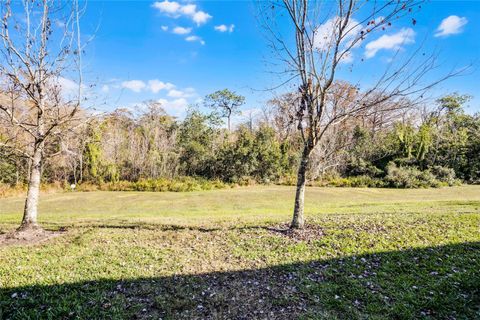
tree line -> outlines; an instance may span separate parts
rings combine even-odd
[[[238,184],[267,183],[294,184],[302,147],[301,137],[294,120],[294,94],[285,94],[269,101],[261,113],[236,125],[234,129],[223,128],[228,118],[221,105],[214,103],[213,110],[192,105],[183,119],[179,120],[167,114],[158,102],[148,101],[132,109],[121,108],[109,113],[95,116],[85,113],[80,125],[49,144],[42,170],[43,182],[60,182],[66,185],[88,183],[94,184],[128,182],[136,182],[147,179],[177,179],[184,176]],[[467,96],[450,94],[426,106],[397,106],[396,111],[391,113],[392,106],[381,106],[375,110],[352,117],[331,132],[326,133],[324,140],[313,153],[307,173],[312,184],[340,186],[403,187],[422,187],[451,185],[462,182],[477,184],[480,180],[480,116],[465,113],[464,105],[468,100]],[[32,163],[22,155],[7,147],[0,147],[0,182],[11,185],[26,183]],[[12,139],[13,128],[4,125],[0,134],[2,140]],[[226,93],[237,101],[239,96],[226,89],[208,97]],[[232,108],[231,112],[239,112],[238,106]],[[223,99],[223,105],[228,104],[229,99]],[[337,86],[348,86],[343,82]]]

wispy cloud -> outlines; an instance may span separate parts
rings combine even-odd
[[[322,51],[326,51],[330,49],[334,43],[337,37],[336,35],[338,27],[338,25],[342,22],[341,18],[337,16],[329,19],[319,26],[315,31],[313,35],[313,46],[315,50]],[[345,29],[349,31],[343,36],[343,40],[341,44],[342,50],[348,46],[357,38],[359,34],[362,30],[362,26],[358,21],[354,19],[350,19],[346,28]],[[352,63],[354,59],[354,54],[350,51],[343,54],[339,62],[342,63]],[[353,46],[356,47],[360,45],[360,40]]]
[[[130,81],[125,81],[121,83],[121,87],[127,89],[128,89],[134,92],[140,92],[148,86],[143,81],[139,80],[128,80]]]
[[[197,9],[197,4],[187,4],[183,5],[175,1],[163,0],[165,1],[158,1],[154,2],[152,6],[156,9],[163,13],[176,18],[183,16],[190,18],[193,21],[199,26],[205,23],[213,17],[206,12]]]
[[[234,31],[235,25],[233,24],[231,24],[228,26],[224,24],[220,24],[222,25],[214,26],[214,28],[215,30],[221,32],[227,32],[232,33]]]
[[[353,62],[354,60],[354,56],[352,52],[350,51],[348,51],[342,56],[339,62],[341,63],[348,64]]]
[[[173,89],[169,91],[167,95],[168,97],[177,98],[188,98],[196,96],[196,90],[193,88],[187,88],[183,90],[181,90]]]
[[[173,89],[174,90],[170,90],[167,95],[170,97],[172,97],[176,98],[183,97],[183,92],[179,90]]]
[[[163,82],[157,79],[152,79],[147,82],[140,80],[135,80],[123,81],[120,86],[121,87],[132,91],[138,93],[147,90],[155,94],[163,90],[171,90],[176,86],[167,82]]]
[[[186,111],[189,104],[188,100],[184,98],[179,98],[177,99],[170,100],[166,99],[161,99],[157,100],[161,105],[164,110],[169,114],[173,115],[174,116],[182,116]]]
[[[436,31],[435,36],[436,37],[445,37],[463,32],[463,27],[468,23],[468,19],[464,17],[460,17],[455,15],[452,15],[448,17],[444,19],[443,19]]]
[[[68,100],[74,99],[78,99],[79,89],[80,85],[75,81],[71,79],[59,76],[49,82],[52,87],[57,89],[61,93],[62,97]],[[90,93],[89,87],[83,84],[81,86],[84,95],[89,95]]]
[[[337,35],[336,35],[339,23],[341,22],[341,18],[337,16],[327,20],[315,30],[314,35],[313,44],[315,49],[320,50],[328,50],[337,38]],[[343,40],[345,44],[354,39],[362,29],[362,27],[359,22],[354,19],[349,19],[348,26],[344,29],[349,30],[347,34],[344,35]]]
[[[404,45],[411,44],[415,42],[415,33],[413,29],[409,28],[402,28],[399,32],[389,35],[384,35],[377,39],[368,43],[365,48],[365,58],[372,58],[376,55],[378,51],[383,50],[397,50],[401,49]]]
[[[193,42],[198,42],[203,45],[205,45],[205,42],[201,37],[193,35],[191,36],[189,36],[185,38],[186,41]]]
[[[153,93],[157,93],[162,90],[170,90],[174,88],[176,86],[171,83],[166,83],[161,81],[157,79],[153,79],[148,81],[148,86],[149,90]]]
[[[175,27],[172,32],[175,34],[183,35],[188,34],[192,31],[192,28],[176,27]]]

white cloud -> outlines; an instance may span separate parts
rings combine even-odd
[[[226,25],[222,24],[223,25],[215,26],[214,29],[221,32],[225,32],[229,29],[228,28]]]
[[[158,1],[153,4],[153,7],[159,10],[164,13],[173,14],[177,13],[181,7],[181,5],[177,2],[173,1],[171,2],[167,0],[166,0],[162,2],[160,2]]]
[[[101,89],[102,92],[104,93],[108,93],[110,91],[110,87],[107,85],[103,85]]]
[[[57,81],[57,85],[61,88],[62,93],[65,95],[73,95],[77,94],[79,89],[79,85],[74,81],[70,79],[62,77],[59,77]]]
[[[49,84],[52,90],[61,95],[63,99],[70,100],[75,100],[79,98],[79,90],[80,86],[76,81],[60,76],[50,79]],[[81,86],[81,94],[84,96],[90,96],[91,92],[90,88],[83,84]]]
[[[169,105],[174,108],[179,109],[186,109],[188,105],[188,101],[184,98],[181,98],[177,99],[170,101]]]
[[[214,29],[217,31],[222,32],[226,32],[228,31],[230,33],[234,31],[235,24],[232,24],[228,26],[224,24],[216,26],[215,26],[214,25]]]
[[[182,35],[189,34],[192,30],[191,28],[177,27],[175,27],[172,32],[176,34]]]
[[[194,4],[188,4],[181,7],[180,10],[183,14],[191,16],[195,14],[196,10],[196,5]]]
[[[161,26],[161,29],[164,31],[168,31],[169,27],[167,26]]]
[[[132,80],[128,81],[125,81],[121,83],[121,87],[124,88],[125,88],[138,93],[139,92],[146,88],[147,86],[144,81],[138,80]]]
[[[170,90],[174,88],[175,87],[173,84],[169,83],[165,83],[157,79],[153,79],[148,81],[148,89],[153,93],[157,93],[162,90]]]
[[[193,42],[199,42],[203,45],[205,45],[205,42],[201,37],[192,35],[193,36],[189,36],[185,38],[186,41]]]
[[[147,83],[141,80],[135,80],[125,81],[121,83],[121,87],[132,91],[138,93],[145,90],[148,90],[155,94],[163,90],[171,90],[176,86],[171,83],[161,81],[157,79],[151,79]],[[102,90],[103,92],[103,87]]]
[[[157,100],[168,114],[175,116],[180,116],[184,114],[188,107],[189,103],[185,98],[180,98],[172,100],[162,99]]]
[[[397,50],[401,49],[403,45],[410,44],[414,43],[415,33],[413,29],[409,28],[402,28],[399,32],[389,35],[384,35],[377,39],[368,43],[365,48],[365,58],[371,58],[375,56],[379,50],[385,49],[386,50]]]
[[[178,98],[183,97],[184,93],[183,91],[172,89],[174,90],[170,90],[167,95],[170,97]]]
[[[459,17],[455,15],[452,15],[448,17],[442,20],[442,21],[437,29],[437,32],[435,33],[435,37],[445,37],[447,36],[461,33],[463,30],[463,28],[468,22],[467,18],[463,17]]]
[[[187,4],[183,5],[175,1],[164,0],[163,2],[158,1],[153,4],[153,7],[163,13],[171,16],[177,18],[181,16],[185,16],[193,20],[198,26],[203,24],[213,17],[204,11],[198,11],[196,4]]]
[[[192,97],[196,95],[196,90],[193,88],[185,88],[183,91],[179,90],[173,89],[168,92],[167,96],[174,98],[187,98]]]
[[[325,51],[329,50],[337,39],[337,31],[339,23],[341,23],[341,19],[337,16],[327,20],[315,30],[313,40],[313,46],[315,50],[321,51]],[[361,41],[357,41],[351,48],[348,47],[352,45],[352,41],[358,40],[360,34],[363,29],[362,25],[356,19],[350,19],[346,29],[346,33],[344,34],[340,49],[341,49],[341,52],[346,52],[340,57],[339,63],[344,64],[352,63],[354,60],[354,56],[351,49],[361,45]]]
[[[194,13],[192,17],[193,20],[198,26],[203,24],[207,22],[208,20],[212,18],[212,16],[207,13],[203,11],[199,11],[195,13]]]
[[[336,39],[337,38],[336,34],[338,25],[341,21],[339,17],[333,17],[328,20],[317,28],[314,33],[314,37],[313,41],[315,49],[322,51],[324,50],[328,50]],[[349,32],[344,35],[343,43],[347,43],[354,40],[362,30],[362,26],[354,19],[350,19],[349,23],[345,29]]]
[[[349,51],[342,56],[339,62],[340,63],[348,64],[353,62],[354,60],[353,52]]]

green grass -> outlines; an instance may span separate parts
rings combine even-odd
[[[279,224],[290,219],[293,202],[293,187],[270,186],[183,193],[113,192],[65,193],[43,195],[40,207],[40,221],[48,229],[68,228],[67,233],[46,243],[28,247],[0,247],[0,319],[97,319],[148,318],[240,319],[480,319],[480,186],[417,190],[308,188],[306,212],[308,221],[317,232],[313,238],[304,233],[290,237],[277,230]],[[0,198],[0,233],[14,229],[21,217],[23,198]]]

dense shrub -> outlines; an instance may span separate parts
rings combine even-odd
[[[292,186],[296,185],[297,181],[297,175],[296,175],[292,173],[291,174],[287,174],[279,178],[279,179],[277,182],[278,185]]]
[[[214,164],[211,165],[215,167],[215,176],[224,181],[240,184],[244,184],[250,180],[254,180],[261,183],[268,183],[277,181],[293,167],[287,154],[288,148],[276,141],[275,137],[275,133],[270,127],[260,127],[255,133],[245,127],[241,127],[237,132],[237,136],[235,140],[226,142],[219,151]]]
[[[334,174],[330,174],[322,178],[312,181],[308,183],[309,186],[326,187],[357,187],[361,188],[366,187],[374,187],[376,188],[385,187],[384,181],[378,178],[372,177],[365,175],[348,177],[344,177]],[[295,180],[293,186],[296,182]]]
[[[428,170],[422,171],[417,168],[413,167],[404,167],[398,166],[392,162],[387,167],[387,171],[386,182],[388,182],[391,187],[400,188],[418,188],[435,187],[439,187],[445,184],[436,179],[435,175]]]
[[[17,177],[16,176],[16,170],[15,166],[10,163],[7,162],[0,158],[0,183],[8,184],[12,184],[15,183]],[[0,156],[1,158],[1,153]]]
[[[2,183],[0,183],[0,197],[7,197],[14,196],[25,195],[27,191],[27,184],[18,184],[14,185]],[[60,192],[66,190],[62,184],[58,182],[52,183],[42,183],[40,186],[40,191],[43,193],[51,193]]]
[[[460,180],[456,179],[456,175],[454,169],[446,167],[438,166],[433,166],[430,170],[437,180],[446,184],[450,186],[458,185],[462,184]]]
[[[324,181],[322,185],[326,186],[337,187],[385,187],[385,182],[380,179],[371,177],[366,175],[361,176],[345,177],[341,177],[328,180]]]
[[[142,179],[136,182],[122,181],[105,183],[99,184],[99,189],[105,191],[139,191],[162,192],[183,192],[207,190],[220,189],[228,187],[228,185],[218,180],[208,180],[200,178],[186,177],[182,177],[177,179]],[[82,190],[81,185],[79,190]]]
[[[25,192],[25,189],[23,185],[12,186],[8,184],[2,183],[0,181],[0,198],[10,196],[22,194]]]

